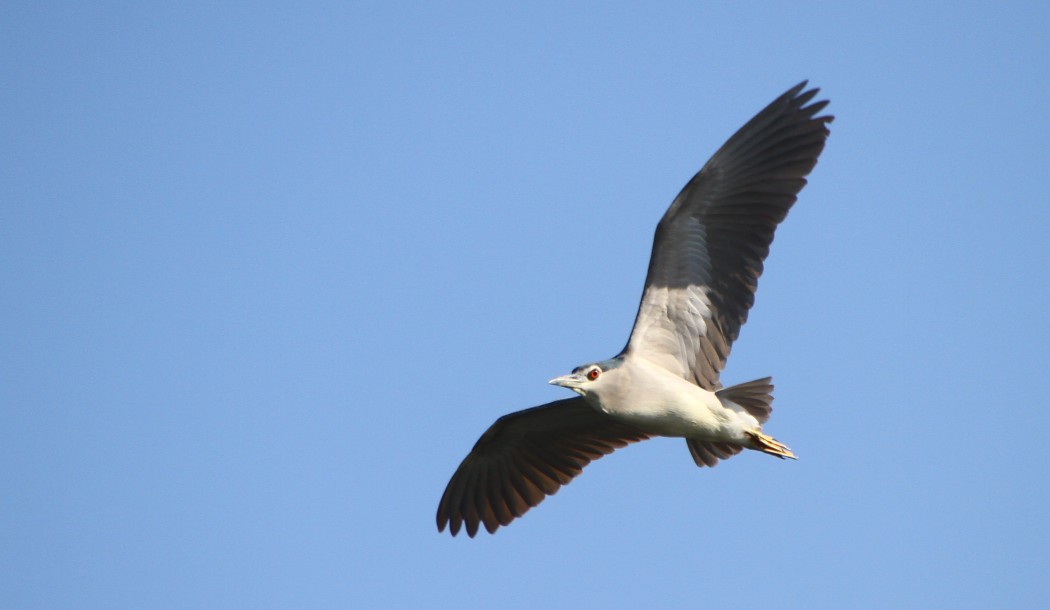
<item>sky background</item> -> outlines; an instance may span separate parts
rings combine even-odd
[[[1050,471],[1047,466],[1050,275],[1050,5],[1045,2],[644,3],[6,3],[0,9],[0,606],[6,608],[685,607],[1048,607]],[[773,375],[777,401],[767,431],[797,451],[798,463],[747,452],[712,469],[696,469],[682,440],[658,439],[617,452],[496,536],[439,536],[433,514],[447,480],[483,430],[500,414],[569,396],[546,380],[620,351],[635,315],[656,222],[680,188],[729,135],[777,95],[805,78],[821,88],[836,118],[826,150],[772,247],[756,302],[722,380],[728,384]]]

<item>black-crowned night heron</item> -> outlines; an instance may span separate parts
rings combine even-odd
[[[627,345],[615,358],[584,365],[550,381],[580,395],[502,416],[480,438],[449,481],[437,510],[437,528],[456,535],[463,525],[472,538],[482,524],[491,533],[520,516],[576,477],[588,463],[632,442],[658,436],[683,437],[697,466],[711,466],[748,448],[782,458],[795,458],[788,447],[763,433],[761,426],[770,418],[773,387],[771,377],[723,388],[719,379],[731,347],[747,317],[776,226],[785,218],[825,145],[832,116],[816,116],[828,102],[809,103],[819,90],[804,91],[805,81],[776,99],[734,134],[684,187],[658,224],[640,307]]]

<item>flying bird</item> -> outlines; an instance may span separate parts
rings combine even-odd
[[[507,525],[579,475],[587,464],[628,444],[658,436],[684,438],[696,466],[713,466],[747,448],[781,458],[796,458],[788,447],[761,431],[771,412],[773,386],[769,377],[723,388],[719,379],[733,343],[747,318],[776,226],[784,219],[823,150],[833,116],[820,114],[828,101],[811,102],[819,89],[806,90],[805,81],[784,93],[738,130],[682,189],[658,223],[641,301],[626,348],[613,358],[583,365],[549,382],[574,391],[578,396],[504,415],[485,431],[453,475],[440,499],[436,517],[439,532],[447,526],[454,537],[463,526],[472,538],[482,524],[490,534]]]

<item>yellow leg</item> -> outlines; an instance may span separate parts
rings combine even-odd
[[[746,433],[752,439],[752,444],[750,448],[765,453],[776,456],[782,459],[788,458],[798,460],[788,447],[773,438],[758,431],[750,431]]]

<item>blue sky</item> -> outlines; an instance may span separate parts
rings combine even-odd
[[[1047,607],[1050,489],[1044,436],[1050,428],[1045,380],[1050,357],[1050,214],[1046,183],[1050,157],[1050,10],[1045,3],[669,3],[265,3],[6,3],[0,11],[0,601],[6,608],[575,607]],[[567,396],[546,380],[621,349],[635,314],[655,224],[681,186],[733,131],[781,92],[807,77],[831,101],[832,137],[807,187],[776,237],[753,309],[723,379],[728,384],[772,374],[778,399],[767,431],[795,449],[801,461],[784,462],[750,452],[708,470],[695,468],[682,441],[659,439],[614,453],[511,527],[473,539],[437,534],[433,513],[447,479],[483,430],[500,414]]]

